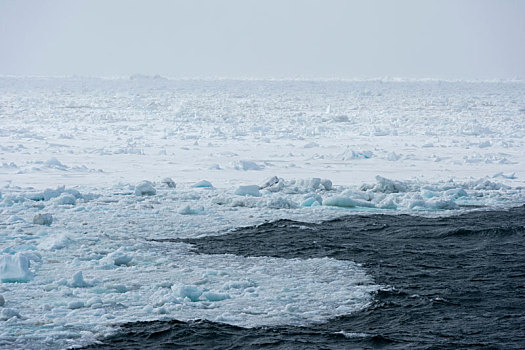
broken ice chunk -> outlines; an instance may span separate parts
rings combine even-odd
[[[29,271],[30,263],[29,258],[19,253],[17,253],[13,255],[4,255],[0,257],[0,278],[1,282],[28,282],[34,275]]]
[[[53,220],[53,218],[51,214],[45,213],[47,214],[38,214],[34,216],[33,221],[34,224],[42,225],[46,225],[48,226],[52,224]]]
[[[150,181],[143,181],[136,185],[135,188],[135,195],[139,196],[154,195],[156,194],[156,191],[153,185]]]
[[[235,193],[236,195],[245,196],[250,196],[259,197],[262,195],[259,191],[259,186],[255,185],[248,185],[244,186],[240,186],[236,189]]]

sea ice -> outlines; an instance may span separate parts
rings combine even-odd
[[[204,180],[202,180],[192,185],[192,187],[197,188],[213,188],[213,186],[210,181]]]
[[[275,209],[294,209],[300,207],[297,203],[292,200],[285,197],[278,196],[280,197],[273,197],[271,198],[266,201],[266,205],[268,208]]]
[[[259,187],[260,189],[264,189],[272,186],[280,182],[279,178],[276,176],[272,176],[264,181]]]
[[[14,309],[10,308],[3,308],[0,314],[0,320],[2,320],[6,321],[14,317],[21,319],[22,317],[18,311]]]
[[[319,144],[315,142],[311,142],[306,144],[302,147],[309,149],[307,148],[314,148],[319,147]]]
[[[331,197],[324,200],[323,205],[327,206],[344,207],[350,208],[357,207],[363,207],[374,208],[375,206],[373,203],[360,200],[356,200],[348,197],[340,196],[333,196],[335,197]]]
[[[191,285],[184,285],[180,286],[174,290],[177,295],[181,298],[187,298],[194,302],[198,301],[203,292],[201,289],[195,286]]]
[[[28,283],[5,286],[0,292],[27,321],[16,319],[3,323],[0,342],[19,349],[69,348],[74,344],[87,345],[114,324],[163,318],[221,320],[244,327],[321,322],[368,306],[377,287],[362,268],[346,260],[249,258],[229,255],[195,255],[186,244],[176,243],[177,238],[222,234],[236,228],[284,219],[315,222],[353,213],[370,213],[448,215],[450,209],[475,207],[498,208],[524,204],[525,181],[523,177],[525,126],[519,105],[525,90],[524,83],[362,82],[315,83],[301,82],[176,81],[156,79],[131,80],[84,78],[4,78],[0,78],[0,105],[7,108],[2,119],[7,128],[0,131],[1,170],[0,175],[0,249],[3,254],[23,254],[28,265],[17,269],[14,280],[30,277]],[[177,178],[177,192],[163,179],[151,199],[128,196],[142,179],[157,180],[168,174]],[[35,214],[53,211],[53,229],[27,224]],[[270,176],[259,188],[260,197],[235,195],[239,184],[255,184]],[[71,288],[79,271],[95,277],[89,288]],[[191,184],[213,174],[214,191],[193,188]],[[76,198],[76,207],[58,204],[66,194]],[[69,303],[84,300],[87,308],[67,310]],[[191,286],[186,293],[194,297],[180,297],[176,289],[182,285]],[[331,204],[356,206],[352,211],[326,206]],[[112,260],[107,257],[122,247],[123,256]],[[82,195],[78,190],[55,185],[62,184],[91,192]],[[28,269],[30,260],[38,261],[41,252],[43,260]],[[196,185],[211,189],[209,181]],[[323,113],[330,102],[334,108]]]
[[[405,184],[399,181],[391,180],[380,176],[376,176],[377,183],[373,185],[362,185],[360,190],[367,191],[386,193],[394,193],[405,192],[408,190]]]
[[[261,170],[265,167],[260,165],[253,161],[240,160],[235,162],[234,161],[233,167],[237,170],[241,170],[245,171],[252,170]]]
[[[39,249],[48,250],[52,251],[53,250],[62,249],[64,248],[72,242],[72,240],[68,235],[64,233],[60,233],[60,234],[53,235],[49,237],[44,239],[38,246]]]
[[[74,309],[79,309],[84,307],[84,302],[82,301],[72,301],[68,303],[68,308],[71,309],[76,310]]]
[[[88,307],[92,307],[93,309],[93,305],[100,305],[104,303],[100,297],[93,297],[89,299],[85,304]]]
[[[230,295],[223,293],[218,293],[207,291],[209,292],[204,292],[202,295],[209,301],[213,302],[225,300],[230,298]]]
[[[281,190],[285,187],[284,180],[285,179],[279,178],[276,176],[272,176],[264,181],[259,187],[260,189],[264,189],[271,192],[278,192]]]
[[[64,192],[65,188],[65,186],[61,186],[56,189],[51,189],[49,188],[44,190],[43,195],[43,199],[46,201],[50,200],[50,199],[58,197]]]
[[[171,188],[176,188],[176,184],[173,179],[172,179],[168,177],[167,177],[162,180],[162,184],[164,184]]]
[[[302,207],[311,207],[313,206],[322,205],[323,201],[321,196],[316,194],[309,194],[305,196],[305,199],[301,204]]]
[[[61,205],[75,205],[76,203],[76,198],[72,194],[66,193],[62,193],[57,199],[56,197],[55,203]]]
[[[33,273],[29,269],[30,265],[30,261],[28,257],[20,253],[17,253],[13,255],[4,255],[0,256],[0,281],[5,283],[14,282],[27,282],[33,277]]]
[[[60,162],[57,158],[53,157],[43,163],[48,167],[58,168],[61,169],[66,168],[66,166]]]
[[[259,190],[259,186],[255,185],[247,185],[245,186],[240,186],[236,189],[234,193],[237,195],[244,196],[249,196],[260,197],[261,195],[260,191]]]
[[[14,223],[25,222],[25,220],[24,219],[20,217],[15,215],[11,215],[7,220],[8,223]]]
[[[90,287],[91,285],[84,280],[82,271],[77,271],[73,276],[71,284],[70,283],[71,287],[80,288]]]
[[[47,213],[43,214],[36,214],[33,219],[33,224],[41,225],[45,225],[48,226],[52,224],[53,220],[53,218],[51,214]]]
[[[333,186],[332,181],[329,179],[322,179],[320,183],[322,187],[324,187],[325,190],[328,191],[332,190]]]
[[[204,212],[204,208],[203,207],[199,207],[195,209],[189,206],[191,205],[187,205],[183,207],[177,212],[182,215],[194,215],[201,214]]]
[[[143,181],[141,182],[135,186],[135,195],[140,196],[151,196],[156,194],[156,190],[153,186],[153,184],[149,181]]]
[[[108,255],[108,260],[112,262],[114,265],[119,266],[124,265],[128,265],[132,262],[133,256],[126,253],[120,249]]]

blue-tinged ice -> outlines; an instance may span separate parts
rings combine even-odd
[[[204,180],[202,180],[192,185],[192,187],[197,188],[213,188],[213,186],[210,181]]]
[[[4,255],[0,256],[0,278],[1,282],[7,283],[20,282],[27,282],[33,278],[33,273],[29,270],[30,264],[30,259],[21,253],[17,253],[13,255]]]
[[[174,289],[175,293],[181,298],[187,298],[194,302],[198,301],[203,292],[201,289],[195,286],[191,285],[183,285],[179,287]]]

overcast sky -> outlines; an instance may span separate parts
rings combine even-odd
[[[278,0],[236,0],[138,1],[128,0],[50,1],[0,0],[0,75],[61,75],[124,76],[137,73],[162,75],[170,77],[335,78],[353,78],[398,77],[460,79],[525,78],[525,0],[422,1]]]

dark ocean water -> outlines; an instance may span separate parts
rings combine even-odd
[[[328,257],[361,263],[378,285],[386,286],[374,296],[374,303],[365,310],[308,327],[285,326],[253,328],[249,329],[205,321],[183,322],[141,322],[122,325],[118,334],[102,340],[104,344],[90,347],[100,349],[151,349],[176,348],[221,349],[254,348],[283,349],[350,349],[354,348],[417,349],[444,349],[469,348],[492,349],[525,349],[525,206],[505,211],[475,212],[453,217],[429,218],[402,215],[398,216],[381,215],[351,216],[319,224],[308,224],[289,221],[280,221],[249,228],[244,228],[223,236],[183,240],[194,245],[196,253],[297,258]]]

